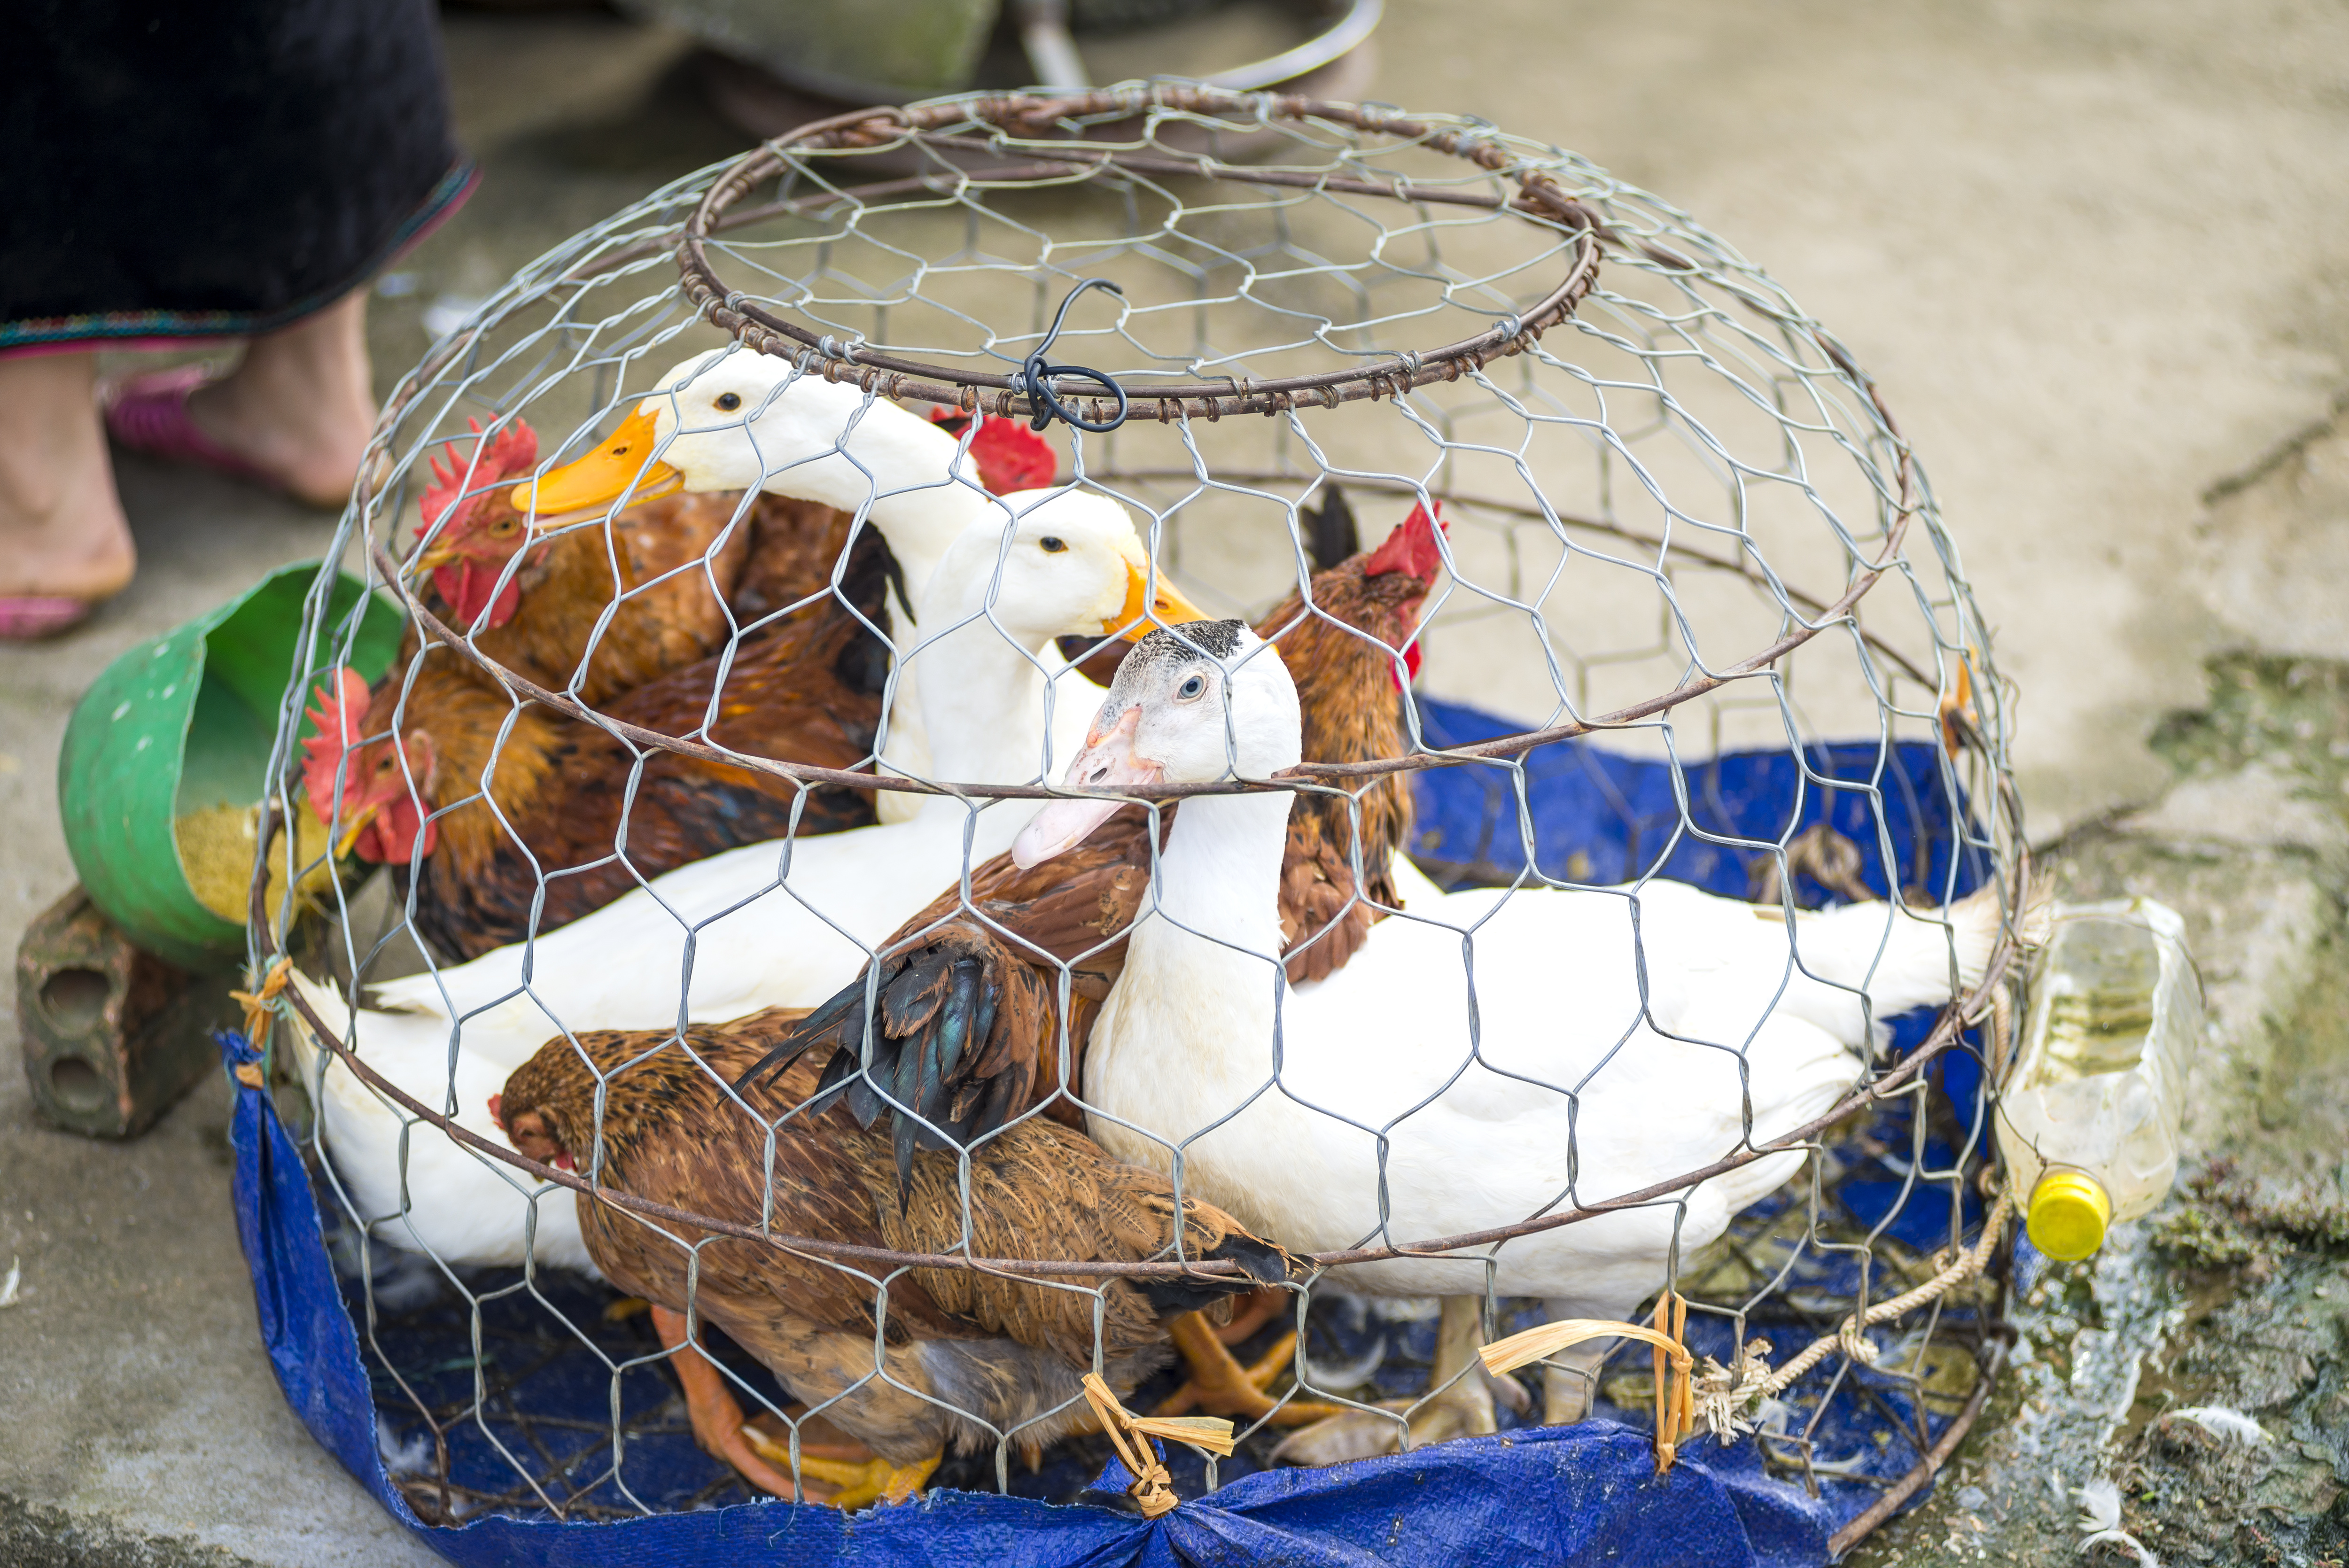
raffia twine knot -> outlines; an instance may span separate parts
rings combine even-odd
[[[264,1031],[278,999],[287,985],[292,970],[291,958],[281,955],[270,968],[256,992],[233,991],[229,994],[243,1008],[243,1022],[245,1039],[256,1051],[264,1048]],[[241,1067],[237,1074],[239,1080],[257,1088],[263,1085],[254,1080],[259,1076],[256,1067],[253,1078],[248,1078]]]
[[[1658,1300],[1653,1326],[1606,1319],[1563,1319],[1537,1326],[1482,1347],[1478,1353],[1489,1373],[1500,1377],[1585,1341],[1606,1336],[1637,1339],[1651,1346],[1656,1381],[1656,1429],[1654,1441],[1658,1474],[1668,1472],[1674,1464],[1679,1440],[1694,1433],[1697,1416],[1692,1380],[1695,1360],[1685,1346],[1686,1302],[1669,1289]]]
[[[1724,1444],[1754,1429],[1748,1410],[1768,1396],[1772,1372],[1768,1358],[1773,1347],[1768,1340],[1758,1337],[1746,1342],[1733,1367],[1724,1367],[1709,1357],[1702,1360],[1692,1385],[1698,1428]]]
[[[1173,1488],[1170,1474],[1148,1441],[1153,1438],[1175,1440],[1224,1458],[1234,1452],[1233,1423],[1226,1418],[1200,1417],[1143,1417],[1127,1410],[1106,1383],[1096,1374],[1087,1373],[1082,1379],[1083,1393],[1123,1464],[1136,1479],[1126,1490],[1146,1519],[1157,1519],[1175,1508],[1179,1501]]]

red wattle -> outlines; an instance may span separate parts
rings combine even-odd
[[[486,627],[496,628],[510,621],[518,609],[520,584],[517,578],[499,586],[500,568],[485,562],[463,561],[436,568],[432,575],[435,587],[450,606],[459,630],[469,630],[481,615],[486,601],[489,611]]]

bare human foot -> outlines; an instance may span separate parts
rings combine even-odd
[[[0,360],[0,599],[51,598],[93,603],[126,588],[136,571],[136,550],[119,501],[97,403],[94,354],[20,355]]]
[[[189,415],[204,435],[275,480],[300,500],[338,509],[350,493],[376,416],[365,330],[366,289],[363,285],[335,304],[280,331],[253,339],[234,371],[189,396]]]

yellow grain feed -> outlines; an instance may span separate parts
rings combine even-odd
[[[183,871],[197,900],[222,918],[242,925],[250,906],[250,882],[257,840],[259,806],[222,803],[182,814],[175,820],[175,835]],[[297,799],[295,806],[296,864],[316,867],[304,877],[300,891],[305,902],[316,899],[327,886],[332,869],[323,859],[328,846],[328,831],[305,800]],[[274,914],[285,892],[283,846],[273,856],[266,907]]]

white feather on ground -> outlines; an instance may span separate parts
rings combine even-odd
[[[2133,1553],[2139,1568],[2159,1568],[2159,1560],[2154,1553],[2120,1526],[2121,1506],[2118,1488],[2111,1479],[2099,1477],[2087,1482],[2075,1492],[2084,1511],[2078,1526],[2085,1533],[2078,1549],[2085,1553],[2099,1543],[2109,1543]]]

